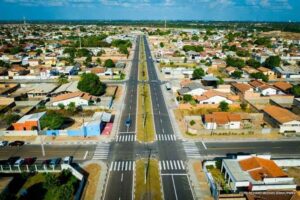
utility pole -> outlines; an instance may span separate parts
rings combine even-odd
[[[45,157],[45,151],[44,146],[43,135],[40,136],[41,142],[41,144],[42,156]]]

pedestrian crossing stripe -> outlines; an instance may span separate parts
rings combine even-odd
[[[193,159],[200,159],[201,157],[199,150],[195,143],[196,142],[191,142],[187,141],[189,142],[184,142],[183,145],[185,151],[188,158]]]
[[[96,160],[103,160],[107,159],[109,154],[110,148],[110,144],[106,143],[99,143],[96,147],[95,151],[94,152],[93,158],[91,159]]]
[[[159,168],[161,171],[166,170],[185,170],[185,166],[183,161],[181,160],[161,160],[163,161],[159,161]]]
[[[131,135],[127,134],[122,134],[118,135],[118,136],[116,140],[116,142],[132,142],[136,141],[136,135],[134,134],[129,134]]]
[[[176,141],[176,136],[172,134],[157,134],[156,137],[157,140],[160,141]]]
[[[113,161],[112,163],[111,161],[110,170],[111,171],[133,171],[135,168],[135,161]]]

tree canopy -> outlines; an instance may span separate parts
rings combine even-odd
[[[193,71],[192,78],[195,79],[201,79],[205,74],[204,70],[201,68],[197,68]]]
[[[256,60],[252,58],[248,60],[247,59],[246,64],[254,68],[256,68],[260,67],[261,63],[260,65],[260,62],[256,61]]]
[[[269,57],[265,60],[265,61],[264,65],[269,68],[271,69],[275,67],[279,67],[280,66],[281,58],[278,56],[271,56]]]
[[[90,94],[94,96],[100,96],[104,94],[106,89],[106,84],[102,83],[97,75],[90,73],[85,73],[83,74],[82,74],[79,82],[77,87],[80,91],[89,93]]]
[[[191,45],[185,45],[184,44],[183,49],[185,52],[191,51],[200,52],[204,51],[204,48],[202,46],[198,45],[197,46]]]
[[[258,72],[250,74],[250,77],[257,79],[260,79],[264,81],[264,82],[268,82],[269,81],[269,77],[261,72]]]
[[[111,68],[115,67],[115,64],[112,59],[107,59],[106,61],[105,59],[104,67]]]
[[[229,104],[225,101],[221,101],[218,107],[221,111],[225,112],[229,110]]]
[[[227,66],[229,66],[236,67],[240,69],[244,67],[245,65],[245,64],[244,60],[237,58],[236,58],[229,56],[228,58],[227,56],[226,62]]]
[[[42,117],[40,121],[41,127],[41,129],[48,128],[46,129],[52,130],[56,130],[60,128],[64,123],[65,122],[65,118],[60,114],[54,111],[49,111],[45,114],[46,115]]]

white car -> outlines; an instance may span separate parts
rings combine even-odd
[[[66,156],[68,157],[64,157],[63,160],[63,164],[71,164],[73,159],[73,157],[71,156]]]
[[[0,141],[0,147],[2,147],[7,146],[8,142],[9,141]]]
[[[16,167],[17,167],[23,164],[24,163],[24,159],[20,158],[14,163],[15,168]]]

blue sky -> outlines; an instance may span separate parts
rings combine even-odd
[[[300,0],[0,0],[0,20],[20,20],[24,17],[29,20],[62,19],[97,19],[101,20],[128,19],[144,19],[148,20],[152,19],[187,20],[233,20],[274,21],[300,21]]]

